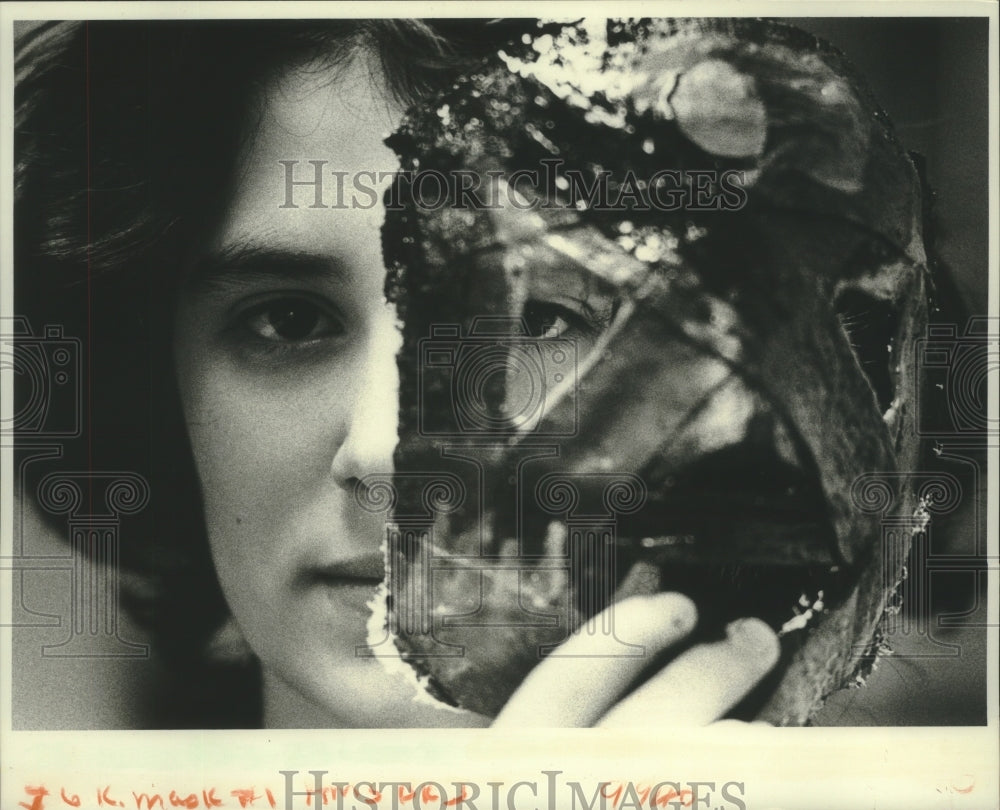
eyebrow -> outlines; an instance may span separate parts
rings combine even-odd
[[[277,248],[272,248],[251,242],[240,242],[209,253],[197,261],[185,283],[189,290],[197,292],[223,291],[252,282],[283,280],[294,281],[327,280],[344,280],[349,273],[343,262],[329,255]]]

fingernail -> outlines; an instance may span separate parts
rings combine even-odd
[[[768,671],[779,661],[781,653],[780,641],[772,629],[760,619],[749,617],[737,620],[727,625],[726,632],[729,640],[745,658],[749,669],[763,673]]]
[[[697,610],[693,602],[687,597],[681,594],[675,594],[676,598],[672,602],[673,613],[672,618],[672,623],[677,629],[688,633],[696,625],[698,617]]]
[[[686,633],[693,629],[697,622],[698,616],[696,607],[690,598],[678,592],[661,592],[650,597],[657,606],[657,611],[661,617],[665,615],[670,625],[678,631]]]
[[[750,647],[775,646],[777,642],[777,637],[768,625],[760,619],[749,617],[734,620],[726,626],[726,636],[735,643]]]

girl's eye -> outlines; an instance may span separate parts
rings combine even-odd
[[[534,337],[549,339],[562,337],[573,331],[587,336],[597,331],[597,325],[586,315],[581,312],[577,312],[564,305],[551,302],[532,300],[524,306],[523,317],[527,324],[529,332]]]
[[[318,304],[303,298],[288,297],[266,301],[246,311],[241,317],[242,325],[260,339],[276,343],[300,343],[313,341],[342,334],[344,330],[342,322]]]

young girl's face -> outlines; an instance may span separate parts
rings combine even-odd
[[[265,724],[306,726],[457,725],[485,722],[480,718],[414,701],[410,679],[388,673],[378,660],[357,654],[367,640],[368,607],[383,576],[384,516],[363,511],[355,501],[356,481],[369,474],[391,472],[397,413],[395,312],[384,302],[380,231],[383,215],[381,195],[397,162],[382,140],[397,125],[401,112],[370,59],[360,56],[345,66],[290,71],[264,88],[262,121],[243,161],[236,190],[219,230],[181,293],[175,331],[176,372],[201,487],[210,544],[219,580],[235,619],[264,667]],[[289,181],[313,181],[318,177],[323,185],[288,185]]]

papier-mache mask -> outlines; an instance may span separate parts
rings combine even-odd
[[[690,595],[700,614],[691,644],[718,637],[731,619],[758,615],[781,634],[783,655],[776,670],[734,713],[780,724],[806,723],[826,695],[855,677],[878,643],[877,627],[901,575],[910,536],[925,520],[919,495],[904,474],[919,465],[913,401],[919,385],[910,345],[927,321],[927,285],[920,179],[882,114],[837,53],[795,28],[756,20],[600,21],[544,25],[459,80],[451,90],[413,110],[390,142],[403,166],[388,196],[384,240],[389,292],[402,321],[400,438],[391,500],[375,478],[362,483],[370,508],[393,506],[389,532],[388,623],[394,644],[439,699],[494,716],[531,669],[572,632],[608,633],[610,654],[643,655],[605,608],[629,594],[673,589]],[[889,485],[899,531],[886,532],[876,496]]]

